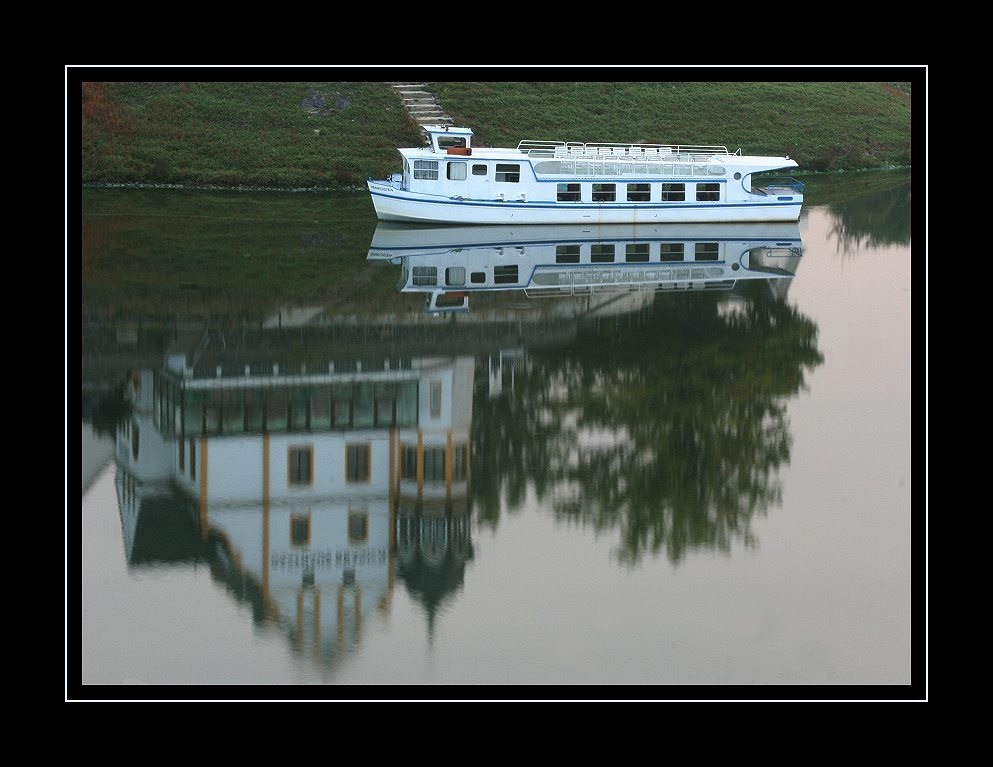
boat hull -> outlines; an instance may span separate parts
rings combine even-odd
[[[593,224],[690,223],[765,222],[794,222],[799,219],[803,200],[797,195],[785,200],[759,194],[754,201],[710,203],[627,203],[591,204],[517,200],[457,200],[416,194],[393,188],[386,182],[369,181],[368,185],[377,217],[381,221],[424,223],[484,224]]]

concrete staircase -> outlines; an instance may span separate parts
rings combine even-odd
[[[445,113],[436,96],[429,91],[425,83],[390,83],[406,110],[414,121],[423,128],[424,125],[445,124],[452,125],[452,118]],[[424,132],[425,143],[428,144],[428,135]]]

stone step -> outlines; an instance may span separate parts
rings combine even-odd
[[[440,124],[453,124],[452,118],[445,114],[436,96],[428,90],[425,83],[390,83],[400,99],[403,106],[413,120],[420,126]],[[427,134],[425,130],[424,135],[426,146],[429,142]]]

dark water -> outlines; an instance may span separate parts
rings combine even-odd
[[[215,698],[435,698],[411,686],[458,686],[442,698],[650,698],[921,699],[924,694],[919,598],[923,510],[911,515],[911,185],[909,172],[810,179],[807,206],[793,240],[786,231],[632,232],[656,261],[660,243],[688,254],[673,270],[742,264],[733,282],[673,272],[660,290],[569,289],[554,297],[507,289],[469,297],[469,312],[426,313],[423,293],[400,292],[401,261],[367,259],[377,227],[365,197],[99,191],[84,194],[82,274],[82,500],[80,524],[67,508],[68,547],[81,551],[81,570],[69,569],[67,698],[144,698]],[[476,247],[466,273],[511,265],[522,274],[537,246],[517,240]],[[81,572],[81,610],[76,617],[75,573]],[[431,266],[429,254],[408,265]]]

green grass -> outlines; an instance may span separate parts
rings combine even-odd
[[[285,305],[366,306],[387,307],[396,300],[395,277],[366,259],[376,222],[367,196],[344,192],[287,195],[275,192],[240,192],[203,190],[87,188],[83,190],[81,292],[83,316],[105,318],[115,314],[157,316],[241,316],[258,319]]]
[[[367,177],[381,177],[400,169],[395,147],[421,144],[420,134],[388,83],[366,82],[250,83],[242,82],[83,82],[81,179],[84,185],[133,184],[276,189],[349,189],[361,186]],[[749,153],[790,154],[805,172],[909,167],[911,163],[911,83],[749,82],[438,82],[429,84],[454,122],[474,129],[478,145],[516,145],[522,138],[581,141],[720,144]]]

